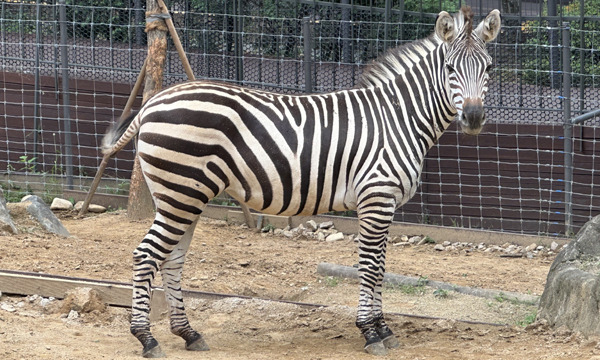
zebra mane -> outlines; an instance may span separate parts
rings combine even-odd
[[[429,37],[407,43],[395,48],[390,49],[371,62],[363,71],[357,84],[358,88],[373,86],[388,81],[405,72],[407,68],[411,67],[415,60],[424,56],[438,46],[442,41],[433,33]],[[470,39],[473,29],[473,20],[474,14],[469,6],[463,6],[459,12],[454,15],[454,20],[459,33],[464,32],[467,39]]]

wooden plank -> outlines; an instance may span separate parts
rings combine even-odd
[[[117,306],[130,307],[132,303],[132,286],[127,284],[112,283],[83,279],[59,278],[41,274],[30,273],[24,274],[18,274],[14,272],[0,270],[0,291],[7,294],[28,295],[36,294],[45,297],[54,297],[59,299],[63,299],[67,291],[77,288],[85,287],[94,289],[100,294],[103,301],[108,305]],[[151,310],[151,319],[158,319],[168,308],[163,289],[159,288],[152,289]]]

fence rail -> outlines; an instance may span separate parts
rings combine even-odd
[[[487,46],[496,63],[486,101],[488,124],[481,135],[472,139],[452,126],[426,158],[420,187],[415,197],[396,213],[396,220],[531,234],[566,236],[577,230],[591,217],[600,212],[600,180],[596,170],[600,167],[597,127],[600,113],[600,52],[594,45],[600,43],[600,11],[585,13],[589,0],[567,2],[545,1],[393,1],[389,0],[357,1],[264,0],[230,1],[174,0],[167,4],[197,78],[236,82],[247,86],[289,93],[322,92],[354,86],[366,64],[386,49],[429,35],[439,10],[456,11],[462,3],[471,5],[479,21],[493,7],[503,10],[503,30],[496,42]],[[53,1],[0,1],[0,138],[0,184],[10,199],[35,190],[50,198],[68,187],[85,191],[101,159],[98,149],[107,126],[121,113],[146,55],[142,0],[89,1],[58,0]],[[126,193],[134,155],[132,144],[110,162],[101,192]],[[172,43],[168,48],[165,85],[171,85],[187,78]],[[133,107],[140,107],[139,97]]]

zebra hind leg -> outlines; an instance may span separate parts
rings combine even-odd
[[[133,287],[132,314],[130,331],[143,345],[143,357],[150,358],[164,357],[165,355],[150,330],[149,315],[150,311],[151,287],[156,274],[160,268],[165,278],[165,283],[171,283],[171,286],[167,286],[167,296],[171,298],[170,306],[171,310],[170,314],[184,314],[172,317],[171,324],[176,323],[182,337],[186,340],[187,347],[194,348],[198,346],[193,344],[203,342],[200,335],[190,328],[182,305],[180,309],[173,310],[173,304],[182,304],[181,291],[178,283],[184,258],[182,255],[187,249],[186,241],[180,247],[180,240],[190,238],[193,232],[193,225],[198,216],[197,214],[188,214],[184,217],[163,211],[159,205],[153,224],[143,240],[133,253],[133,268],[134,272]],[[189,235],[185,234],[189,228]]]
[[[190,325],[185,312],[180,282],[186,253],[189,247],[197,223],[197,219],[186,231],[175,250],[169,256],[163,265],[161,269],[166,298],[169,305],[169,312],[171,332],[185,340],[185,349],[192,351],[208,351],[209,349],[201,334],[195,331]]]

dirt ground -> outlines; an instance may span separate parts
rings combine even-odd
[[[168,357],[174,359],[208,358],[213,359],[363,359],[374,358],[362,352],[363,340],[353,321],[359,292],[356,281],[319,276],[315,270],[321,261],[351,266],[357,262],[356,244],[351,241],[327,242],[262,234],[226,222],[202,218],[198,226],[186,262],[182,287],[187,289],[320,304],[329,306],[314,308],[256,299],[185,300],[192,326],[203,333],[212,351],[205,353],[185,352],[182,340],[170,334],[167,318],[153,324],[154,333]],[[503,298],[486,299],[449,292],[446,297],[435,296],[432,288],[386,287],[384,294],[384,310],[402,345],[382,359],[600,359],[600,338],[587,338],[563,328],[552,329],[539,323],[529,324],[535,315],[535,306],[520,304]],[[96,279],[129,282],[131,277],[131,254],[150,226],[151,221],[131,221],[120,211],[77,219],[63,214],[62,221],[73,236],[65,239],[41,233],[25,221],[19,224],[24,233],[16,236],[0,236],[0,269],[28,271]],[[141,346],[128,330],[129,310],[114,307],[69,319],[49,306],[43,307],[38,299],[4,294],[0,299],[0,359],[136,359],[141,357]],[[435,251],[432,244],[409,247],[389,246],[387,260],[387,271],[468,286],[539,295],[543,292],[546,275],[553,258],[546,256],[531,258],[502,258],[496,253]],[[466,323],[460,320],[479,321],[487,324]],[[436,318],[411,317],[408,313]]]

